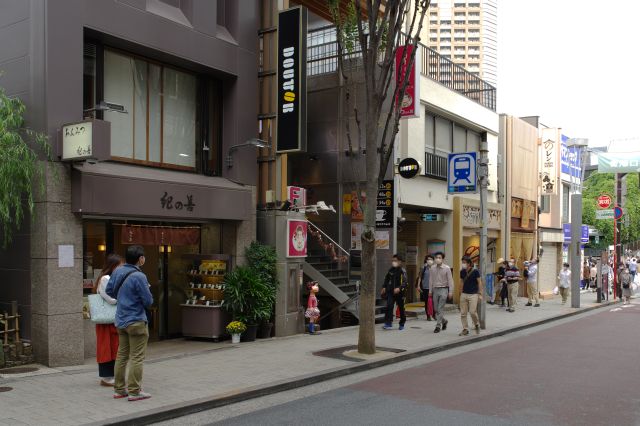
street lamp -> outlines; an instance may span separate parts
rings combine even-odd
[[[242,147],[246,147],[253,146],[259,148],[267,148],[271,147],[270,143],[266,141],[256,138],[251,138],[247,142],[240,144],[232,146],[229,148],[226,159],[226,164],[228,168],[233,167],[233,161],[232,152]]]
[[[569,249],[569,256],[571,271],[571,304],[572,308],[580,308],[580,272],[582,267],[581,262],[582,207],[582,197],[581,190],[584,173],[584,160],[583,155],[588,145],[588,139],[582,138],[572,138],[567,140],[567,146],[577,148],[581,164],[581,173],[580,177],[581,181],[576,183],[574,187],[574,192],[571,196],[571,241]],[[570,175],[572,182],[579,178],[573,176],[574,172],[570,169]]]

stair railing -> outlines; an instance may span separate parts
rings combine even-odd
[[[307,223],[315,230],[321,233],[323,237],[327,239],[329,241],[342,252],[346,255],[347,259],[347,262],[350,257],[350,253],[341,246],[336,242],[317,226],[312,222],[308,220],[307,219]]]

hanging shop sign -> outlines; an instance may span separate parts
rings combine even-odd
[[[279,12],[278,25],[278,85],[277,140],[277,153],[306,151],[306,66],[307,12],[306,8],[296,7]]]
[[[396,101],[399,105],[401,118],[415,118],[419,117],[420,109],[420,105],[419,101],[420,97],[420,79],[416,69],[416,64],[420,63],[419,55],[421,49],[417,49],[412,66],[408,67],[414,47],[411,44],[406,46],[399,46],[396,51],[395,61],[396,83],[401,88],[406,74],[408,73],[408,80],[404,96]]]
[[[393,180],[385,180],[379,187],[377,196],[376,211],[376,228],[393,228],[394,212],[394,184]]]
[[[59,156],[62,161],[105,160],[109,159],[110,153],[110,123],[102,120],[87,120],[85,121],[63,125],[59,133]]]
[[[421,168],[419,163],[416,159],[412,158],[405,158],[399,163],[398,168],[398,172],[401,177],[405,178],[410,179],[414,177],[419,174]]]
[[[640,152],[630,152],[626,153],[602,153],[598,154],[598,173],[621,173],[640,172]]]
[[[305,220],[289,219],[287,222],[287,257],[292,258],[299,258],[307,256],[308,229],[308,225]]]
[[[567,145],[568,137],[562,134],[561,139],[561,173],[564,175],[568,175],[579,182],[582,178],[581,149],[580,147],[570,146]]]
[[[540,167],[540,183],[542,195],[549,195],[557,193],[557,186],[558,166],[557,162],[558,156],[558,142],[553,140],[549,139],[542,143],[542,151]]]
[[[307,192],[305,188],[294,186],[287,186],[287,192],[288,200],[293,204],[291,205],[300,208],[307,205]]]

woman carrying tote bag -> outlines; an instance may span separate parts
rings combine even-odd
[[[99,369],[100,385],[110,387],[114,386],[114,369],[119,343],[117,330],[114,324],[96,324],[96,338],[97,360]],[[98,294],[109,304],[114,305],[117,303],[116,299],[111,298],[105,291],[111,275],[115,269],[122,265],[123,261],[122,257],[116,254],[110,254],[107,258],[105,265],[94,285],[94,293]]]

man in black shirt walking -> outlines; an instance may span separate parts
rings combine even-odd
[[[479,317],[477,312],[478,302],[482,303],[482,282],[480,274],[478,270],[474,268],[473,262],[469,256],[464,256],[462,259],[462,268],[460,273],[460,277],[462,281],[462,293],[460,297],[460,302],[461,318],[463,329],[459,336],[465,336],[469,334],[467,315],[469,313],[471,316],[476,334],[480,333]]]
[[[397,254],[392,257],[392,266],[387,273],[381,293],[382,297],[386,298],[387,306],[385,316],[385,324],[383,328],[386,330],[392,329],[394,303],[397,304],[400,311],[400,319],[399,330],[404,330],[406,319],[404,303],[404,299],[408,281],[406,270],[402,266],[402,259]]]

